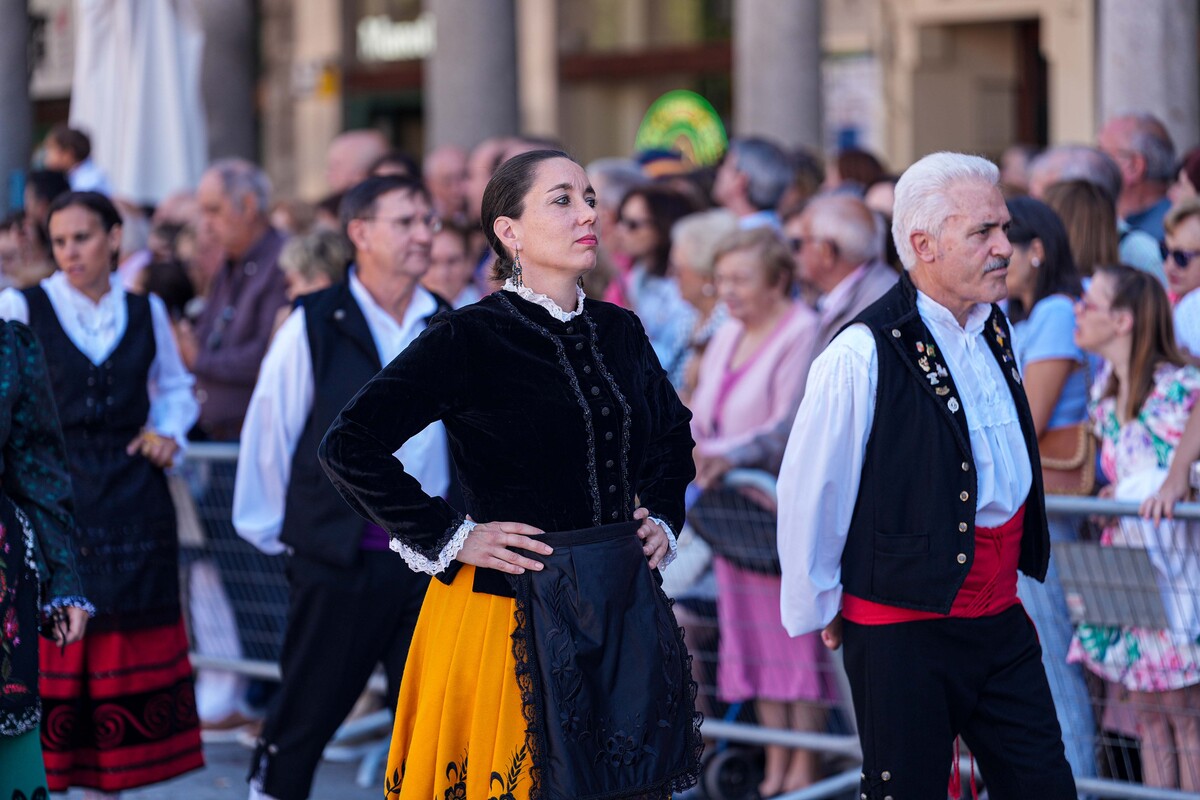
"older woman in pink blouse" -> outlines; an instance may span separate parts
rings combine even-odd
[[[720,457],[794,413],[794,398],[812,355],[818,322],[814,311],[791,299],[793,261],[773,231],[761,228],[732,234],[717,249],[714,272],[718,297],[728,308],[730,320],[716,332],[704,354],[691,404],[698,474],[708,458]],[[811,731],[824,724],[823,702],[829,699],[823,648],[815,634],[790,639],[779,619],[780,577],[746,570],[717,556],[714,565],[718,586],[718,615],[721,635],[717,684],[724,702],[754,701],[762,725]],[[760,796],[768,797],[804,786],[816,780],[817,763],[813,753],[768,745]]]

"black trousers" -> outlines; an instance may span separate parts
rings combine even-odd
[[[870,800],[942,800],[946,799],[955,738],[960,734],[976,759],[992,800],[1075,800],[1077,796],[1041,659],[1041,650],[1033,625],[1019,604],[995,616],[976,619],[948,619],[873,626],[844,623],[845,659],[864,758],[861,796]]]
[[[308,798],[316,766],[323,750],[360,695],[377,663],[383,662],[388,680],[387,704],[394,709],[415,624],[428,584],[428,578],[411,572],[396,554],[389,552],[363,552],[355,567],[341,568],[295,555],[289,557],[287,569],[291,603],[281,659],[282,683],[264,723],[263,734],[251,762],[251,779],[262,783],[263,792],[280,800],[304,800]]]

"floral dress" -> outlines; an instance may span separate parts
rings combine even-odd
[[[1193,367],[1162,364],[1155,372],[1153,387],[1137,418],[1121,424],[1118,417],[1115,397],[1102,398],[1094,403],[1091,413],[1096,432],[1101,442],[1101,470],[1112,483],[1153,470],[1166,470],[1170,464],[1192,409],[1200,395],[1200,371]],[[1131,691],[1152,692],[1168,691],[1200,683],[1200,646],[1196,642],[1182,643],[1165,630],[1080,624],[1067,657],[1072,663],[1081,662],[1092,672]],[[1114,529],[1107,529],[1102,536],[1101,544],[1114,544]]]
[[[72,505],[65,450],[47,378],[42,352],[32,332],[22,324],[0,322],[0,480],[3,488],[0,497],[0,736],[16,736],[37,728],[39,721],[37,640],[39,628],[54,608],[72,605],[92,609],[83,597],[71,547]]]

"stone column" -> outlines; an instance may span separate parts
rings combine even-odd
[[[733,58],[734,136],[758,135],[770,138],[791,147],[806,146],[819,152],[823,150],[821,51],[821,2],[817,0],[735,0],[733,18]]]
[[[433,13],[436,23],[436,42],[434,52],[426,59],[425,80],[426,150],[448,143],[470,148],[486,137],[514,135],[518,132],[517,65],[514,0],[493,0],[487,4],[487,13],[482,13],[476,0],[427,0],[427,8]]]
[[[262,137],[262,165],[271,179],[275,197],[295,197],[297,188],[295,109],[292,75],[295,39],[293,0],[260,0],[261,43],[263,68],[262,85],[263,104],[261,125]]]
[[[194,4],[205,34],[204,52],[202,60],[202,96],[207,119],[210,160],[235,156],[257,161],[255,88],[257,75],[254,11],[254,3],[249,0],[205,0]]]
[[[10,189],[13,174],[28,167],[32,143],[32,108],[29,90],[28,38],[29,32],[27,3],[23,0],[0,3],[0,216],[10,210]]]
[[[557,12],[558,0],[517,0],[517,16],[520,46],[518,53],[520,112],[521,131],[531,134],[549,136],[559,136],[558,16]]]
[[[1167,125],[1179,154],[1200,142],[1200,76],[1197,47],[1198,11],[1195,0],[1098,0],[1099,30],[1097,60],[1099,99],[1097,129],[1111,116],[1128,111],[1147,111],[1159,117]]]

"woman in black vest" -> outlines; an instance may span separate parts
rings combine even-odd
[[[48,225],[59,272],[22,294],[9,290],[0,295],[0,316],[26,321],[44,345],[54,395],[65,438],[76,511],[74,542],[84,592],[98,609],[86,640],[63,649],[45,648],[41,651],[42,731],[50,790],[64,791],[74,784],[108,794],[165,780],[203,765],[192,682],[180,606],[175,515],[164,472],[197,414],[190,375],[182,368],[162,301],[125,293],[114,271],[121,233],[119,215],[110,200],[96,192],[62,194],[51,206]]]
[[[385,784],[386,798],[660,798],[695,782],[700,744],[687,653],[654,571],[669,553],[670,536],[683,522],[683,492],[694,474],[689,419],[634,314],[584,297],[576,282],[596,264],[595,197],[582,168],[563,153],[543,150],[516,156],[500,167],[484,192],[483,220],[504,289],[462,309],[443,314],[354,398],[330,428],[319,453],[332,482],[358,512],[389,532],[392,546],[413,569],[433,574],[405,667]],[[436,419],[444,421],[469,516],[424,493],[393,454],[401,444]]]

